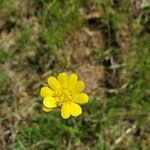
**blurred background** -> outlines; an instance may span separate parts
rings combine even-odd
[[[150,150],[150,0],[0,0],[0,150],[101,150]],[[83,107],[83,114],[76,118],[71,118],[68,120],[61,119],[59,109],[48,113],[43,112],[41,108],[42,99],[38,96],[41,87],[46,84],[47,77],[51,75],[56,75],[61,72],[76,73],[86,84],[86,90],[90,97],[89,103]]]

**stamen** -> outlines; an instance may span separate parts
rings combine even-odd
[[[60,106],[65,102],[70,102],[71,100],[71,96],[70,92],[69,92],[66,90],[62,90],[61,93],[55,93],[56,104],[59,106]]]

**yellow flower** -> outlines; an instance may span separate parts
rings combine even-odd
[[[82,113],[82,109],[79,104],[83,104],[88,102],[89,98],[87,94],[83,92],[85,86],[83,81],[78,80],[78,78],[76,74],[67,75],[67,73],[60,73],[57,78],[57,80],[55,77],[51,76],[48,78],[48,83],[49,87],[42,87],[40,93],[40,95],[44,98],[43,103],[43,109],[45,112],[49,112],[53,109],[57,107],[61,107],[61,115],[64,119],[68,119],[71,115],[75,117],[81,114]]]

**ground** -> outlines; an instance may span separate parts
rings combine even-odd
[[[28,149],[43,150],[54,149],[59,150],[92,150],[131,150],[149,150],[150,140],[150,85],[150,45],[149,41],[150,33],[150,4],[146,1],[138,1],[114,0],[110,1],[96,0],[70,0],[66,1],[50,0],[0,0],[0,150],[24,150]],[[83,106],[83,114],[76,118],[71,118],[67,120],[62,119],[60,115],[60,110],[56,110],[49,113],[43,112],[41,108],[42,104],[42,99],[39,95],[40,88],[48,83],[45,82],[50,75],[56,75],[61,72],[76,73],[86,84],[86,90],[90,98],[89,104]]]

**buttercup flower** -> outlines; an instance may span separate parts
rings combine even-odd
[[[83,92],[85,85],[83,81],[79,80],[78,79],[77,75],[75,74],[68,75],[67,73],[60,73],[57,78],[57,80],[54,76],[50,76],[48,79],[48,83],[49,87],[42,87],[40,93],[40,95],[44,98],[43,103],[43,109],[45,112],[49,112],[53,109],[57,107],[60,107],[61,109],[61,115],[64,119],[68,119],[71,115],[75,117],[81,114],[82,113],[82,109],[79,104],[83,104],[87,103],[89,99],[87,94]]]

